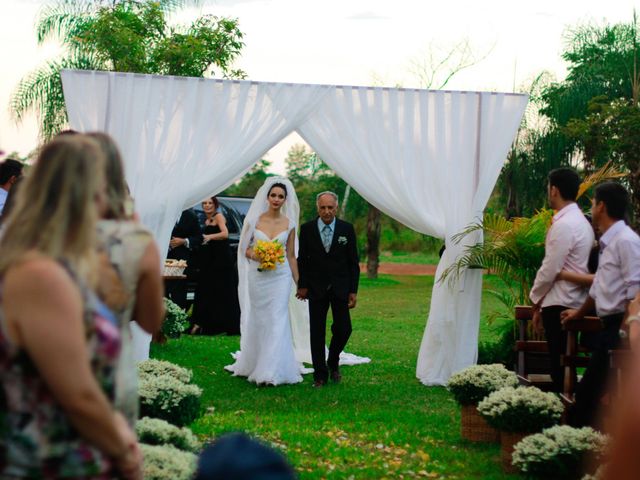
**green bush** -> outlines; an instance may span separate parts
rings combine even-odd
[[[169,444],[180,450],[196,453],[200,450],[201,446],[199,441],[189,428],[185,427],[180,428],[171,424],[164,420],[154,418],[144,417],[137,422],[135,427],[136,433],[140,442],[151,445],[162,445]]]
[[[179,450],[169,445],[147,445],[143,443],[141,449],[144,456],[143,476],[145,480],[188,480],[192,478],[196,468],[197,457],[192,453]]]
[[[494,364],[498,363],[504,365],[508,368],[512,368],[516,361],[516,353],[514,349],[516,338],[514,330],[514,324],[511,322],[496,328],[498,335],[498,341],[482,342],[479,343],[477,364]]]
[[[164,335],[169,338],[179,338],[181,334],[189,327],[188,315],[184,310],[172,301],[165,297],[164,299],[166,312],[165,319],[162,325],[161,330]]]
[[[548,428],[540,433],[528,436],[514,446],[513,463],[522,473],[536,477],[549,478],[576,479],[580,477],[588,456],[595,466],[606,451],[607,437],[588,427],[578,429],[565,425]]]

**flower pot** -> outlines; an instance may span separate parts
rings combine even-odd
[[[527,436],[531,434],[529,433],[500,431],[501,455],[501,461],[504,473],[518,473],[518,469],[512,464],[512,456],[515,444]]]
[[[500,432],[489,425],[483,417],[478,413],[476,405],[461,405],[461,435],[464,439],[475,442],[497,443],[500,439]]]

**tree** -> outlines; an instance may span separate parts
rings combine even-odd
[[[23,78],[12,95],[10,107],[15,119],[20,122],[27,112],[35,111],[39,118],[41,139],[47,140],[63,129],[67,122],[61,81],[59,73],[61,69],[88,69],[190,76],[204,76],[215,72],[227,77],[244,77],[244,72],[232,69],[233,62],[239,55],[244,45],[237,20],[212,16],[200,17],[188,26],[171,27],[167,23],[167,14],[177,8],[193,2],[174,0],[121,0],[91,2],[86,0],[60,0],[56,5],[44,7],[41,11],[36,25],[38,44],[57,38],[65,49],[65,57],[48,62]]]
[[[232,185],[219,194],[222,195],[243,196],[250,197],[254,197],[257,191],[263,184],[266,179],[270,174],[266,172],[271,165],[270,161],[262,159],[252,167],[247,174],[246,174],[233,185]]]

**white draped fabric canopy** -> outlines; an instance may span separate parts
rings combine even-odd
[[[87,71],[62,71],[65,99],[71,127],[79,131],[105,131],[120,145],[125,161],[127,179],[143,222],[153,231],[162,251],[166,251],[173,224],[183,209],[230,185],[291,131],[297,130],[320,157],[370,203],[418,232],[444,239],[447,247],[437,270],[437,275],[453,262],[463,246],[452,244],[451,237],[482,215],[523,115],[527,100],[527,95],[486,92],[465,92],[269,83]],[[444,384],[453,373],[476,362],[480,309],[482,272],[470,271],[454,286],[437,282],[433,289],[429,318],[417,360],[417,376],[424,384]]]

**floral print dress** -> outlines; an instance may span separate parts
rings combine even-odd
[[[80,436],[55,398],[26,352],[11,342],[7,335],[2,306],[2,290],[0,285],[0,478],[59,479],[105,479],[112,478],[110,462],[104,455]],[[115,368],[120,349],[120,337],[115,318],[90,289],[80,283],[67,268],[81,292],[84,304],[84,321],[92,370],[99,384],[110,400],[114,399]]]

